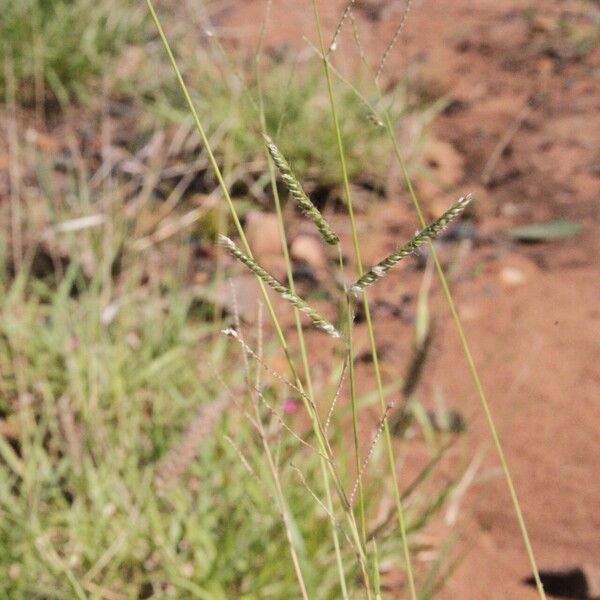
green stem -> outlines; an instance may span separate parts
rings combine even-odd
[[[290,289],[296,296],[296,290],[282,210],[280,198],[277,186],[275,169],[272,158],[268,151],[264,151],[267,157],[272,192],[274,200],[284,259]],[[324,457],[320,455],[320,463],[325,491],[327,510],[331,516],[330,520],[332,536],[342,595],[343,600],[348,600],[348,592],[336,523],[333,517],[334,510],[327,467]],[[299,310],[294,306],[293,310],[302,363],[309,397],[314,401],[314,394],[311,373],[303,330]],[[256,76],[259,98],[259,109],[261,126],[263,134],[267,134],[264,106],[264,99],[262,91],[262,79],[260,69],[260,57],[264,33],[263,29],[256,55]]]
[[[348,212],[351,225],[356,264],[359,276],[363,275],[363,268],[350,188],[345,154],[337,112],[331,74],[324,44],[317,4],[317,0],[312,0],[324,69],[326,77],[329,96],[343,178],[344,190],[348,207]],[[390,430],[386,419],[384,427],[388,457],[394,490],[394,494],[409,585],[412,600],[416,600],[417,596],[408,543],[404,513],[397,480],[396,466],[394,458]],[[377,388],[382,416],[385,412],[385,400],[374,332],[369,306],[367,293],[363,293],[363,298],[365,313],[371,348]]]
[[[159,19],[155,11],[151,0],[146,0],[150,12],[166,51],[197,128],[209,157],[209,161],[225,198],[239,235],[248,254],[252,258],[252,253],[240,222],[234,205],[197,112],[174,56]],[[317,414],[306,400],[306,395],[302,393],[304,404],[309,415],[318,441],[320,453],[328,457],[327,466],[346,515],[352,538],[355,544],[362,575],[366,588],[368,600],[371,600],[370,581],[366,566],[366,553],[363,547],[353,513],[349,508],[349,504],[338,474],[333,465],[333,454],[323,430]],[[292,378],[296,383],[298,388],[302,391],[302,384],[291,357],[288,346],[264,284],[259,278],[258,283],[279,341],[291,371]]]
[[[503,448],[477,368],[445,274],[433,242],[429,240],[431,252],[440,281],[462,346],[474,384],[482,406],[487,422],[501,465],[517,518],[540,598],[546,600],[546,596],[544,591],[532,546],[517,494]],[[404,161],[401,154],[388,110],[384,109],[384,115],[388,134],[393,144],[394,152],[420,223],[423,228],[426,224],[424,215]]]
[[[227,186],[215,157],[213,151],[190,94],[174,56],[169,42],[166,37],[159,19],[155,11],[151,0],[146,0],[148,7],[173,69],[197,129],[200,135],[214,173],[227,204],[239,236],[247,254],[253,258],[252,253]],[[261,280],[257,280],[279,340],[293,375],[296,379],[297,374],[290,355],[288,346],[282,331],[271,301],[266,290],[265,285]]]
[[[152,0],[146,0],[148,8],[170,61],[189,109],[206,150],[212,168],[226,201],[236,228],[248,255],[252,257],[252,253],[231,197],[203,126],[174,56],[172,50],[153,5]],[[285,355],[294,379],[299,381],[299,377],[292,361],[287,343],[264,284],[261,280],[257,279],[280,343]],[[303,598],[307,598],[304,580],[291,538],[290,539],[291,551],[294,566]]]
[[[366,546],[366,519],[364,505],[364,488],[362,478],[360,474],[362,463],[359,450],[358,415],[357,404],[356,379],[355,371],[353,345],[352,339],[353,333],[353,319],[352,302],[348,296],[346,300],[345,310],[347,319],[347,327],[346,338],[349,375],[352,418],[353,440],[355,451],[355,461],[356,475],[358,479],[359,504],[361,527],[363,542]],[[338,246],[340,271],[343,271],[343,259],[340,245]]]

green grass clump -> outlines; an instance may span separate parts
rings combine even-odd
[[[4,93],[7,77],[14,77],[19,102],[23,104],[43,101],[39,94],[46,96],[67,95],[84,95],[89,78],[109,71],[115,60],[127,45],[141,41],[148,21],[145,11],[136,3],[129,0],[100,2],[89,0],[0,0],[0,46],[5,60],[0,71],[0,90]]]
[[[208,365],[213,358],[199,352],[208,330],[205,322],[191,319],[192,296],[171,280],[119,304],[116,314],[106,310],[99,284],[82,280],[74,263],[55,288],[22,272],[14,282],[5,276],[1,288],[0,363],[2,391],[2,420],[13,432],[0,446],[0,596],[8,598],[101,598],[103,589],[123,597],[231,598],[294,597],[297,589],[281,521],[271,502],[270,488],[248,473],[236,451],[223,437],[228,433],[262,480],[265,474],[254,433],[235,403],[245,401],[241,369],[226,377],[235,397],[229,397]],[[294,472],[284,468],[281,475],[298,540],[300,559],[306,561],[309,585],[314,587],[319,576],[319,598],[334,598],[337,581],[326,515],[299,483]],[[228,401],[224,413],[198,443],[199,452],[182,477],[163,486],[155,481],[165,458],[178,444],[200,407],[210,407],[219,398]],[[284,437],[280,443],[281,456],[301,469],[306,480],[318,491],[316,457]],[[272,418],[266,410],[262,416],[268,424]],[[215,363],[215,368],[223,372],[226,365]]]
[[[242,187],[252,194],[251,184],[264,175],[264,149],[258,134],[262,131],[259,115],[259,86],[252,66],[241,62],[240,67],[231,68],[221,52],[208,46],[200,47],[200,58],[184,43],[187,38],[181,38],[174,43],[184,76],[195,104],[202,115],[209,138],[216,140],[215,152],[220,164],[229,171],[249,176]],[[339,185],[336,143],[329,133],[329,116],[326,91],[316,58],[296,66],[289,58],[282,62],[271,60],[265,65],[261,84],[263,97],[265,128],[289,163],[295,174],[311,192],[317,188],[325,192]],[[369,106],[351,89],[345,86],[339,95],[344,114],[342,134],[351,151],[348,157],[348,171],[351,179],[378,189],[384,188],[390,155],[385,146],[385,131],[370,122]],[[147,46],[152,58],[142,65],[135,84],[122,81],[121,88],[124,94],[144,99],[146,113],[152,106],[154,126],[157,118],[164,123],[189,121],[189,114],[173,78],[156,46]],[[398,111],[406,109],[399,101],[395,106]],[[160,69],[160,78],[152,71]]]

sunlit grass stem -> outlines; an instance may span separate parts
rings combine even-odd
[[[326,79],[340,160],[344,187],[352,233],[356,264],[359,276],[363,274],[362,262],[356,224],[355,220],[344,149],[333,88],[332,79],[324,43],[318,8],[316,0],[312,0],[313,8]],[[408,543],[404,513],[397,479],[396,466],[393,453],[390,430],[386,420],[384,427],[388,457],[400,530],[410,592],[412,600],[416,600],[417,596]],[[369,307],[367,294],[363,294],[363,300],[378,393],[382,415],[386,412],[385,401],[372,320]]]
[[[353,332],[353,311],[352,302],[347,297],[344,308],[346,315],[346,349],[349,375],[353,441],[355,452],[355,467],[358,480],[358,489],[361,530],[363,538],[363,543],[366,543],[366,517],[364,507],[364,490],[362,478],[359,476],[361,467],[361,459],[359,447],[358,413],[357,404],[356,377],[354,363]],[[343,258],[341,248],[338,244],[338,260],[340,272],[343,272]]]
[[[242,227],[227,186],[225,182],[205,131],[188,89],[186,85],[160,21],[151,0],[145,0],[175,74],[207,153],[212,169],[221,189],[229,209],[237,231],[249,256],[252,257],[252,252]],[[293,375],[294,379],[299,379],[291,358],[288,346],[263,281],[258,278],[257,280],[279,340]],[[306,598],[306,588],[303,575],[295,552],[292,539],[290,539],[290,549],[301,593]],[[284,504],[281,509],[286,510]]]
[[[535,581],[538,594],[542,600],[547,600],[544,590],[532,545],[509,467],[480,376],[473,356],[445,274],[433,242],[429,240],[431,252],[440,281],[463,349],[474,384],[482,406],[494,445],[496,449],[511,498]],[[387,131],[393,146],[395,155],[421,226],[425,227],[426,223],[422,209],[404,161],[401,154],[388,110],[384,110],[384,117]]]
[[[546,598],[530,539],[510,471],[479,374],[446,277],[433,242],[429,240],[430,248],[437,272],[467,361],[472,378],[484,412],[503,471],[517,518],[540,598],[545,600]],[[425,228],[426,222],[420,204],[405,164],[400,152],[395,132],[390,118],[389,109],[384,106],[382,110],[385,122],[383,124],[392,143],[395,156],[400,168],[421,226]],[[410,8],[410,0],[406,6],[404,14],[391,42],[386,49],[377,69],[374,80],[380,102],[384,99],[379,84],[379,79],[387,58],[405,25]],[[357,35],[354,36],[363,63],[368,72],[372,72],[364,59],[364,53]],[[327,56],[321,47],[321,57],[327,69],[328,63]],[[369,321],[369,313],[366,320]]]
[[[265,153],[267,159],[271,188],[274,200],[279,231],[289,287],[293,294],[296,294],[295,283],[280,198],[277,184],[274,163],[268,148]],[[319,459],[325,493],[326,507],[330,516],[331,531],[342,596],[343,600],[348,600],[348,590],[341,552],[337,524],[334,519],[334,510],[327,466],[324,457],[320,456]],[[263,93],[262,90],[262,75],[260,65],[265,30],[272,4],[269,0],[263,24],[255,57],[256,76],[259,101],[259,116],[263,135],[267,135]],[[309,397],[314,401],[315,399],[311,372],[299,310],[294,306],[293,311],[302,364]]]
[[[229,208],[236,229],[249,256],[253,256],[238,216],[236,210],[205,132],[196,109],[158,17],[155,11],[151,0],[146,0],[147,5],[173,69],[197,129],[205,146],[210,163]],[[352,539],[356,547],[357,556],[368,600],[372,598],[370,586],[370,579],[366,563],[366,553],[359,532],[338,474],[329,461],[328,468],[346,515]],[[258,279],[258,283],[279,341],[285,355],[294,380],[301,387],[302,383],[292,360],[287,343],[269,297],[266,290],[264,282]],[[305,404],[312,421],[321,452],[330,457],[332,453],[316,413],[310,407]]]

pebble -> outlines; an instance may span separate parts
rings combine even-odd
[[[314,236],[305,234],[301,234],[294,239],[291,245],[290,250],[291,257],[297,261],[301,261],[309,265],[316,271],[326,270],[327,261],[324,242]]]
[[[509,266],[501,268],[500,277],[502,281],[506,286],[513,287],[521,285],[525,283],[527,279],[525,273],[521,270],[517,268]]]

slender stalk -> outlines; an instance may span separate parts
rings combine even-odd
[[[234,205],[196,109],[176,61],[159,19],[154,9],[152,0],[146,0],[147,5],[173,69],[197,129],[205,146],[208,158],[228,206],[237,231],[248,255],[252,258],[252,253],[242,227]],[[317,414],[306,400],[306,394],[301,394],[306,410],[310,417],[319,445],[319,450],[331,459],[326,463],[347,518],[353,542],[356,546],[357,557],[365,586],[368,600],[371,600],[370,580],[366,565],[366,556],[356,523],[338,474],[332,464],[333,455]],[[298,387],[302,390],[302,384],[291,357],[287,343],[267,292],[264,283],[258,278],[258,283],[279,341],[291,371],[292,376]]]
[[[248,255],[252,258],[252,253],[228,189],[192,99],[173,54],[172,50],[153,5],[152,0],[146,0],[147,5],[172,66],[207,153],[212,168],[226,201],[236,228]],[[279,340],[293,375],[295,379],[299,379],[290,355],[287,343],[264,284],[261,280],[257,278],[263,296]],[[302,596],[306,600],[308,600],[305,584],[289,531],[289,526],[285,510],[285,505],[281,503],[282,515],[284,521],[292,555],[292,559],[297,576]],[[267,444],[267,456],[271,470],[275,469],[275,476],[277,473]],[[283,498],[278,478],[275,478],[275,483],[278,494]]]
[[[348,321],[347,342],[352,417],[353,441],[357,474],[359,473],[361,462],[359,443],[358,420],[356,394],[356,383],[352,349],[353,312],[350,299],[347,299],[346,312]],[[349,185],[345,157],[341,143],[341,135],[338,126],[332,88],[330,84],[331,79],[325,59],[326,71],[330,97],[336,130],[336,134],[342,167],[342,174],[347,198],[352,229],[356,230],[351,199],[349,192]],[[366,545],[366,521],[364,505],[364,491],[362,481],[359,481],[359,506],[363,546]],[[313,0],[313,8],[321,52],[325,56],[324,42],[316,0]],[[341,249],[338,244],[340,268],[343,272],[343,262],[341,254]],[[355,243],[355,256],[359,255]]]
[[[346,344],[346,349],[348,364],[349,374],[352,420],[353,440],[355,451],[355,465],[358,484],[359,502],[361,529],[363,544],[366,544],[366,519],[364,507],[364,488],[361,476],[361,458],[359,450],[358,414],[357,405],[356,380],[352,337],[353,335],[353,319],[352,302],[347,298],[345,309],[347,321]],[[343,259],[340,245],[338,245],[340,271],[343,271]]]
[[[344,149],[336,106],[331,74],[323,40],[322,30],[316,0],[312,1],[320,47],[327,84],[342,172],[344,187],[352,233],[356,264],[359,276],[363,274],[362,262],[347,169]],[[386,419],[384,426],[387,450],[394,490],[394,494],[409,585],[412,600],[416,600],[417,596],[408,543],[404,513],[398,483],[395,463],[389,426]],[[385,414],[385,401],[373,325],[369,307],[367,294],[363,293],[363,300],[378,393],[382,414]]]
[[[412,5],[412,0],[407,0],[402,18],[391,40],[385,50],[379,64],[375,78],[375,81],[378,82],[385,65],[387,59],[399,38],[406,24]]]
[[[276,210],[289,286],[292,293],[296,294],[295,284],[284,224],[279,193],[277,189],[275,171],[271,158],[267,152],[272,191],[275,202]],[[293,310],[303,369],[309,397],[314,400],[314,393],[311,373],[303,330],[298,309],[294,306]],[[343,600],[348,600],[348,591],[336,522],[331,518],[331,525],[332,536]],[[329,514],[333,516],[333,502],[325,458],[320,454],[320,463],[325,490],[326,506]],[[260,100],[262,120],[264,116],[261,96]]]
[[[255,388],[257,397],[252,399],[255,413],[255,421],[271,473],[275,488],[277,502],[283,522],[294,568],[303,600],[309,599],[305,582],[293,538],[292,531],[287,508],[276,463],[273,457],[265,432],[259,406],[260,401],[258,395],[260,395],[260,367],[258,366],[256,372]],[[262,310],[259,310],[259,332],[258,359],[262,362],[262,336],[260,326],[262,319]],[[251,397],[256,395],[250,392]]]
[[[7,124],[7,136],[10,160],[9,165],[10,199],[11,242],[12,254],[16,272],[20,269],[23,262],[23,227],[21,209],[21,181],[19,141],[16,106],[16,85],[13,59],[8,47],[6,53],[4,64],[5,71],[6,91],[5,100],[11,114]]]
[[[145,0],[173,69],[197,129],[200,135],[211,166],[227,204],[235,226],[247,254],[252,258],[253,256],[228,188],[225,182],[220,168],[216,160],[209,141],[190,94],[174,56],[169,42],[165,34],[157,14],[154,8],[152,0]],[[288,346],[265,286],[264,282],[257,278],[258,283],[279,341],[293,376],[297,379],[297,373],[290,355]]]
[[[429,240],[431,252],[440,281],[461,343],[476,390],[480,400],[509,491],[535,581],[538,593],[542,600],[547,600],[539,573],[535,556],[521,508],[516,489],[513,482],[509,467],[478,370],[475,362],[445,274],[433,242]],[[386,108],[384,115],[387,130],[393,145],[394,152],[421,226],[426,224],[423,212],[400,151],[389,113]]]
[[[540,577],[535,557],[519,502],[518,497],[494,422],[484,389],[475,363],[445,275],[441,266],[435,246],[430,240],[430,247],[438,275],[447,301],[471,372],[472,378],[482,405],[488,424],[502,467],[528,556],[540,598],[547,600]],[[388,109],[384,107],[382,111],[386,122],[383,124],[393,145],[395,154],[421,225],[425,227],[425,220],[418,199],[401,155],[391,121]],[[408,13],[405,9],[402,21],[395,34],[393,41],[385,52],[374,79],[380,103],[384,99],[378,83],[378,78],[387,57],[406,21]],[[359,41],[355,36],[361,57],[365,56]],[[321,58],[326,61],[326,56],[321,50]],[[370,71],[366,61],[362,60],[366,69]],[[374,117],[379,121],[374,111]],[[370,316],[367,312],[367,322]],[[363,96],[358,95],[366,102]]]
[[[292,529],[289,520],[288,510],[283,493],[280,479],[277,467],[267,440],[265,435],[263,427],[258,409],[256,412],[256,418],[258,425],[263,446],[271,472],[275,486],[277,499],[281,515],[283,520],[291,556],[303,600],[309,600],[309,598],[307,590],[292,534]]]
[[[276,181],[276,175],[273,160],[267,148],[265,153],[267,158],[271,188],[274,200],[279,231],[289,287],[293,294],[297,295],[290,256],[281,203]],[[348,600],[348,592],[339,539],[336,523],[333,516],[334,512],[331,490],[325,459],[320,455],[320,463],[324,485],[327,511],[330,516],[331,530],[341,591],[343,600]],[[311,373],[303,330],[299,310],[294,306],[293,311],[303,369],[309,397],[315,400]],[[260,60],[265,28],[272,2],[268,0],[267,7],[267,12],[261,33],[255,61],[257,86],[259,99],[259,112],[261,127],[263,135],[267,135],[264,105],[264,97],[262,91],[262,78],[260,68]]]

